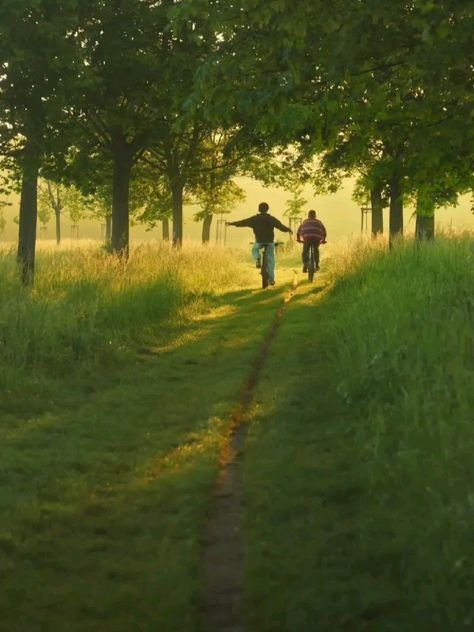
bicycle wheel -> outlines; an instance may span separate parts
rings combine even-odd
[[[261,261],[261,265],[262,285],[262,289],[268,288],[267,287],[269,283],[268,270],[268,268],[267,251],[265,247],[263,249],[263,253]]]
[[[311,245],[309,250],[308,257],[308,269],[307,267],[308,275],[308,281],[311,282],[313,281],[316,268],[315,257],[314,247],[315,246]]]

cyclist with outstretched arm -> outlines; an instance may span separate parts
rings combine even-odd
[[[297,240],[299,243],[303,243],[302,258],[303,264],[303,273],[307,272],[309,248],[312,243],[314,246],[316,269],[317,271],[319,268],[319,245],[326,242],[327,232],[325,226],[320,220],[316,218],[316,213],[314,210],[310,210],[307,217],[297,229]]]
[[[281,231],[291,233],[291,229],[283,224],[275,217],[269,214],[269,205],[263,201],[258,208],[258,214],[245,219],[233,222],[226,222],[226,226],[247,227],[252,228],[255,236],[255,242],[253,245],[251,253],[257,267],[260,268],[260,249],[262,245],[267,244],[267,255],[268,265],[269,283],[274,286],[275,280],[275,256],[274,229],[276,228]]]

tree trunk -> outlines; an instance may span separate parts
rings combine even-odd
[[[434,216],[425,216],[416,214],[416,224],[415,235],[417,240],[433,240],[435,232],[435,220]]]
[[[106,243],[110,244],[112,235],[112,217],[111,215],[107,215],[106,217],[105,215],[105,239]]]
[[[419,192],[417,198],[416,221],[415,236],[418,241],[426,240],[433,240],[435,229],[434,225],[435,215],[435,206],[430,196]]]
[[[113,158],[113,181],[112,204],[112,219],[111,246],[112,252],[128,256],[129,246],[129,191],[132,160],[127,146],[115,147]]]
[[[173,218],[173,246],[180,247],[182,243],[183,235],[183,186],[179,183],[172,184],[172,196]]]
[[[19,219],[19,236],[17,258],[21,271],[21,278],[23,286],[32,285],[34,276],[35,256],[37,221],[37,193],[39,162],[39,157],[37,149],[31,141],[27,141],[24,150],[24,160],[21,189]]]
[[[209,214],[204,217],[203,221],[202,232],[202,244],[209,243],[210,239],[211,226],[213,218],[213,214]]]
[[[169,220],[167,217],[162,219],[162,240],[168,242],[169,240],[170,235],[169,226]]]
[[[383,234],[383,213],[382,190],[381,186],[376,186],[370,191],[371,197],[372,225],[372,236],[375,237],[380,234]]]
[[[394,240],[398,237],[403,237],[403,198],[401,182],[399,176],[393,176],[393,177],[390,183],[390,208],[389,231],[389,241],[391,247]]]
[[[56,239],[57,245],[60,245],[61,241],[61,210],[59,209],[55,209],[55,225]]]

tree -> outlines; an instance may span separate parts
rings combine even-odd
[[[210,173],[208,182],[203,182],[202,186],[195,190],[196,199],[201,208],[195,215],[196,221],[203,220],[202,235],[202,242],[207,244],[210,240],[210,231],[214,215],[222,215],[230,213],[237,202],[245,200],[246,195],[243,189],[232,180],[225,180],[218,184],[214,181],[213,174]]]
[[[113,251],[127,255],[129,244],[129,192],[132,167],[144,152],[158,116],[156,104],[150,99],[151,87],[161,79],[159,50],[162,44],[162,31],[166,21],[167,2],[150,3],[139,0],[121,0],[117,2],[88,2],[84,4],[82,25],[75,41],[81,60],[78,88],[71,101],[76,125],[72,131],[74,148],[70,156],[69,175],[83,192],[87,192],[88,180],[93,179],[93,188],[109,186],[111,193],[112,223],[111,246]]]
[[[286,201],[286,207],[284,213],[284,215],[290,218],[300,218],[303,213],[304,206],[307,204],[308,200],[303,197],[303,186],[299,183],[297,183],[288,189],[292,193],[292,197]]]
[[[87,195],[83,195],[77,188],[72,185],[66,185],[43,178],[39,181],[38,190],[38,211],[40,218],[43,223],[47,223],[54,212],[55,222],[56,241],[59,246],[61,239],[61,218],[64,212],[67,211],[73,224],[76,224],[87,215],[97,216],[102,216],[101,200],[97,191],[95,196]],[[110,191],[108,193],[110,199]]]
[[[373,200],[372,205],[380,219],[385,190],[390,200],[390,239],[403,233],[403,199],[420,190],[418,216],[432,216],[437,199],[444,200],[469,188],[472,174],[473,136],[465,124],[471,104],[467,66],[460,53],[463,49],[469,57],[469,25],[472,21],[469,11],[458,3],[408,3],[400,1],[388,5],[369,1],[352,6],[351,29],[345,34],[346,44],[340,51],[341,69],[345,68],[345,79],[339,89],[343,106],[336,117],[337,134],[327,146],[329,160],[349,170],[361,170]],[[429,190],[435,196],[430,202],[427,198]],[[437,184],[437,193],[430,184],[434,180]]]
[[[4,232],[6,225],[6,220],[3,213],[3,209],[7,206],[11,205],[7,198],[11,190],[11,182],[9,178],[4,174],[0,172],[0,196],[2,196],[0,199],[0,236],[2,236]],[[5,199],[1,199],[4,197],[5,195]]]
[[[360,170],[372,195],[374,210],[374,232],[381,230],[381,209],[386,192],[390,205],[390,240],[403,233],[403,199],[416,189],[426,165],[430,165],[431,178],[446,180],[447,174],[464,173],[467,177],[457,178],[459,191],[469,185],[468,173],[472,173],[472,127],[465,128],[472,107],[471,72],[473,15],[466,3],[396,0],[388,4],[373,0],[358,3],[342,0],[330,4],[280,1],[275,5],[242,1],[227,8],[229,25],[224,31],[223,60],[213,75],[223,79],[229,73],[231,90],[229,108],[229,95],[216,81],[216,110],[225,106],[235,122],[252,126],[254,134],[267,149],[291,145],[298,152],[293,165],[311,164],[318,153],[324,150],[331,159],[337,155],[336,168],[346,171]]]
[[[210,24],[206,12],[196,13],[190,21],[182,16],[181,9],[186,3],[176,0],[158,0],[152,3],[141,0],[122,0],[116,3],[88,3],[83,27],[77,39],[78,48],[83,58],[81,69],[81,92],[75,112],[77,120],[75,164],[76,177],[87,180],[91,156],[112,163],[112,250],[127,254],[129,238],[129,200],[132,169],[144,156],[153,161],[160,175],[166,178],[172,196],[173,222],[173,241],[177,246],[181,243],[183,232],[182,208],[184,191],[191,170],[199,160],[199,146],[210,128],[201,115],[202,107],[192,101],[192,89],[194,76],[216,40],[218,34]]]
[[[55,217],[55,226],[56,242],[58,246],[61,241],[61,213],[64,207],[64,198],[62,188],[48,180],[40,180],[38,184],[38,216],[43,225],[47,224],[53,213]]]
[[[132,184],[132,191],[137,200],[137,221],[144,223],[151,229],[155,227],[159,221],[162,226],[162,237],[164,241],[170,241],[170,232],[169,221],[172,215],[172,195],[168,185],[167,179],[159,173],[148,163],[144,162],[139,165],[135,171],[135,175]]]
[[[37,215],[37,183],[39,170],[45,155],[51,152],[58,138],[58,127],[64,116],[65,85],[74,80],[74,49],[72,38],[76,24],[76,0],[38,0],[34,3],[24,0],[4,0],[1,7],[0,34],[0,118],[1,154],[11,156],[21,171],[21,182],[18,253],[22,282],[26,285],[32,283],[34,271]]]
[[[104,236],[106,245],[110,248],[112,237],[112,201],[111,188],[109,184],[105,184],[94,187],[93,193],[84,196],[84,203],[87,211],[84,213],[100,220],[105,224],[105,232]]]
[[[210,133],[203,141],[200,151],[200,164],[194,174],[194,184],[192,179],[188,187],[192,190],[194,198],[201,208],[195,215],[195,221],[203,220],[202,235],[202,243],[208,243],[210,239],[210,233],[213,216],[217,214],[221,215],[229,213],[237,202],[245,200],[245,192],[232,178],[238,173],[243,161],[243,156],[238,152],[238,148],[233,144],[234,138],[232,131],[216,130]]]
[[[46,229],[47,225],[49,222],[53,214],[53,210],[48,206],[40,204],[38,199],[38,218],[41,225],[41,229]]]
[[[0,236],[2,236],[4,232],[6,224],[6,220],[3,213],[3,207],[2,209],[0,205]]]

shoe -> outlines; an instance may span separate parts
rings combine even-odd
[[[307,267],[305,264],[303,267],[303,273],[307,273]]]
[[[273,280],[274,281],[269,281],[269,285],[274,286],[275,285],[275,281]]]
[[[261,268],[261,262],[260,258],[257,258],[256,263],[256,268],[259,269]]]

